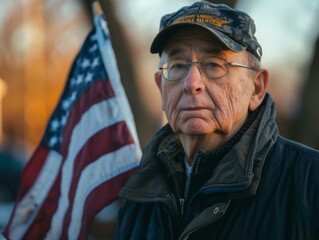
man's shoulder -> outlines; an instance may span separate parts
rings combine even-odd
[[[267,160],[269,167],[274,171],[278,170],[278,174],[288,174],[287,177],[294,178],[303,178],[307,179],[310,178],[314,181],[318,183],[319,188],[319,179],[317,176],[319,172],[319,151],[304,144],[279,136],[276,142],[270,151],[268,155]]]
[[[319,150],[313,148],[302,143],[290,139],[284,138],[286,137],[279,136],[277,140],[277,145],[279,145],[286,153],[297,154],[301,156],[306,156],[309,158],[313,158],[319,160]]]

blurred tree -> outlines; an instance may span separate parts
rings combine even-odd
[[[308,74],[305,75],[304,86],[301,101],[300,111],[293,124],[290,130],[291,134],[293,138],[315,148],[319,149],[319,127],[318,129],[319,115],[318,105],[319,99],[319,67],[319,37],[318,37],[314,51],[313,59],[311,63]],[[305,72],[308,72],[307,68]]]
[[[14,0],[11,8],[5,8],[6,4],[1,6],[2,18],[0,22],[0,33],[2,37],[0,43],[0,70],[1,76],[8,86],[8,92],[6,96],[3,100],[3,122],[4,138],[17,141],[23,141],[24,152],[29,156],[39,142],[43,134],[48,119],[61,93],[71,64],[81,42],[80,40],[85,37],[89,29],[87,16],[83,14],[83,10],[75,0],[66,1],[62,0],[50,1],[49,0],[39,1],[34,0],[28,1]]]

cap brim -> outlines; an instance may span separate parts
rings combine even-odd
[[[240,52],[246,49],[247,48],[236,41],[228,37],[228,36],[221,32],[210,27],[201,24],[195,23],[179,23],[170,26],[164,29],[157,34],[154,39],[151,45],[150,50],[151,53],[161,53],[167,40],[171,37],[173,33],[177,31],[179,29],[190,26],[196,26],[206,30],[213,34],[216,38],[220,40],[226,47],[232,51],[236,52]]]

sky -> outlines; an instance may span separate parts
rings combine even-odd
[[[4,22],[3,21],[7,16],[6,12],[7,13],[13,6],[14,8],[14,1],[3,1],[0,6],[0,23]],[[0,26],[0,30],[1,30],[3,26],[1,23]]]
[[[295,61],[299,59],[301,61],[307,61],[312,55],[314,44],[319,32],[319,0],[280,0],[269,0],[265,1],[261,0],[255,0],[253,5],[251,0],[240,0],[238,7],[247,11],[255,21],[257,26],[257,37],[264,49],[264,58],[268,65],[272,61],[278,62],[279,61]]]

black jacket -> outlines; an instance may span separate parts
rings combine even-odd
[[[319,239],[319,152],[300,144],[291,141],[279,136],[275,118],[274,104],[268,94],[263,104],[255,114],[231,141],[220,148],[212,152],[199,151],[194,159],[190,180],[185,188],[185,179],[182,149],[169,126],[164,126],[145,149],[139,170],[131,178],[119,195],[127,200],[119,215],[116,230],[116,239],[225,239]]]

